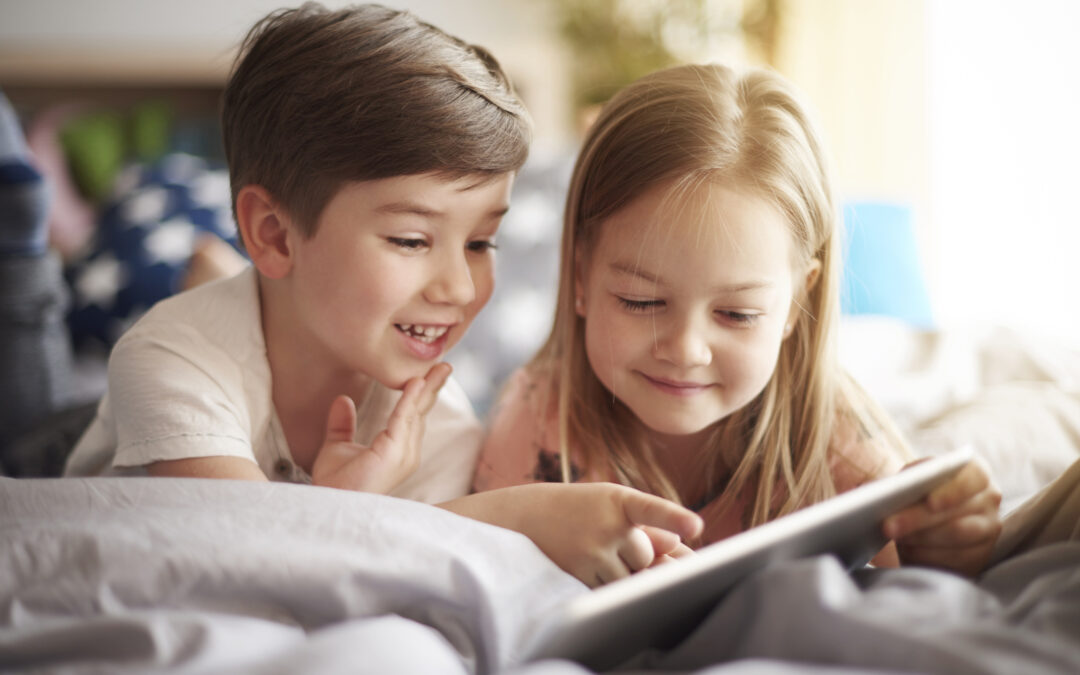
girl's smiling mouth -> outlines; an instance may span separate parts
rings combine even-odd
[[[642,372],[637,372],[651,385],[662,392],[677,396],[689,397],[702,393],[714,386],[713,384],[689,382],[673,380],[666,378],[659,378],[650,376]]]

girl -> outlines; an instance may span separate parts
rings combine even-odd
[[[836,363],[840,253],[839,220],[820,139],[795,91],[777,75],[757,69],[742,75],[716,66],[680,66],[644,77],[613,97],[585,139],[573,176],[566,206],[558,303],[553,330],[538,355],[511,379],[494,414],[475,481],[475,490],[539,481],[611,481],[638,488],[691,507],[705,519],[701,544],[718,540],[901,469],[910,459],[909,451],[886,417]],[[1000,528],[997,512],[1000,496],[981,467],[973,463],[918,505],[889,517],[884,526],[904,562],[930,564],[972,574],[984,566]],[[896,551],[890,546],[875,559],[878,564],[896,564]]]

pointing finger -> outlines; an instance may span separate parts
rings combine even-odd
[[[624,514],[630,522],[636,525],[646,525],[666,530],[686,539],[698,536],[703,528],[703,520],[695,513],[669,500],[632,489],[627,489],[623,500]]]

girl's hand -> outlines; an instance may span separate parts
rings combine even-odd
[[[328,414],[326,436],[312,467],[312,482],[316,485],[383,494],[387,494],[415,471],[419,464],[421,442],[423,438],[425,417],[432,407],[439,391],[448,379],[451,369],[450,364],[438,363],[430,369],[424,378],[415,378],[407,383],[400,399],[391,414],[386,427],[373,441],[370,448],[354,442],[357,415],[355,404],[348,396],[342,395],[334,400]]]
[[[475,494],[441,505],[457,513],[523,533],[560,567],[591,587],[597,587],[651,566],[686,554],[690,551],[681,540],[699,536],[704,524],[697,514],[668,500],[627,487],[609,483],[537,483],[509,487]]]
[[[1002,496],[979,461],[973,461],[964,466],[951,480],[935,489],[920,502],[888,517],[883,524],[884,534],[896,542],[901,564],[914,564],[948,569],[969,576],[974,576],[981,572],[988,561],[1001,530],[1001,524],[998,510]]]

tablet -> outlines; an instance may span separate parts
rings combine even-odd
[[[865,565],[888,541],[881,532],[881,522],[888,516],[922,499],[927,493],[950,478],[975,456],[969,446],[929,459],[892,475],[863,485],[835,497],[699,549],[695,555],[639,573],[601,587],[568,603],[546,620],[525,652],[525,660],[560,658],[574,660],[593,670],[604,670],[618,665],[646,648],[671,648],[701,621],[731,587],[748,575],[778,561],[821,554],[834,554],[849,570]]]

